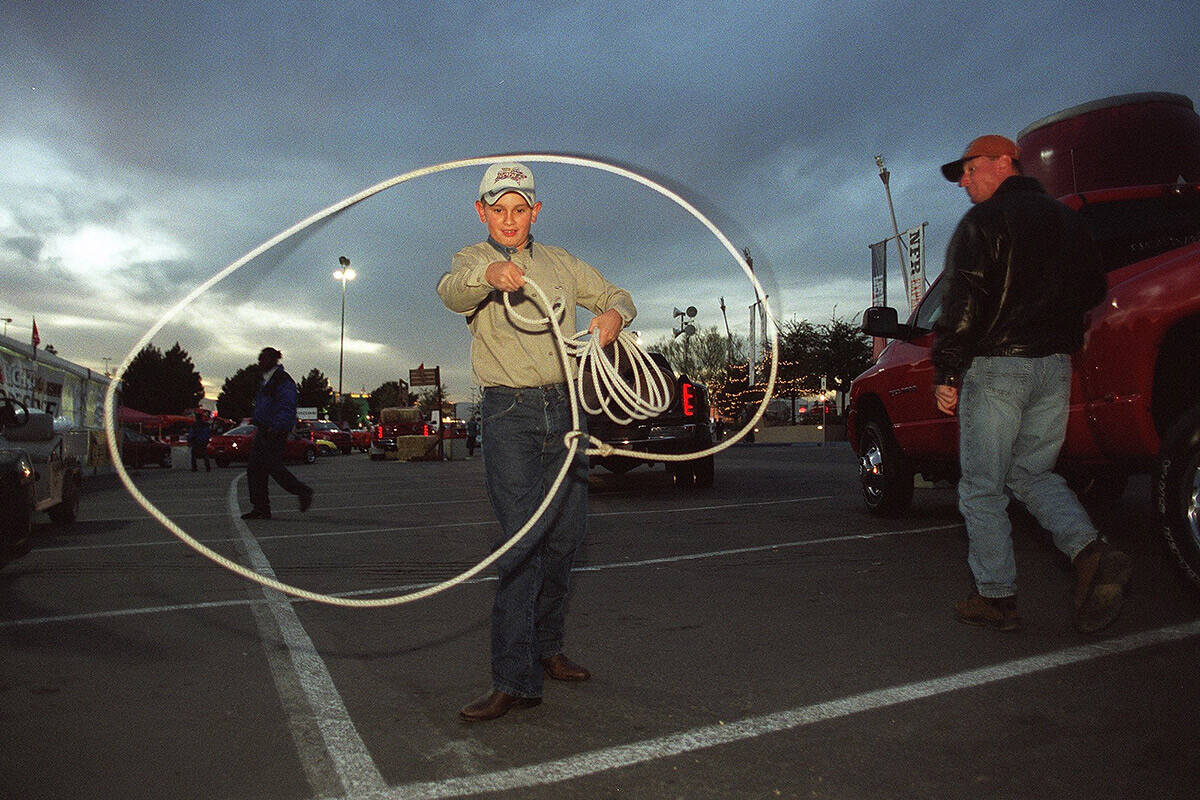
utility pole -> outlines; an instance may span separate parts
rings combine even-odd
[[[899,263],[904,264],[906,257],[900,238],[892,197],[890,190],[890,172],[884,165],[883,159],[882,155],[876,155],[875,160],[879,170],[879,176],[884,186],[893,228],[898,254],[900,259]]]

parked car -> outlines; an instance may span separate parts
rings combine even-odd
[[[235,462],[248,462],[251,447],[258,428],[252,425],[242,425],[210,439],[207,452],[215,461],[219,467],[225,467]],[[288,436],[284,450],[284,459],[288,461],[301,462],[310,464],[316,461],[318,452],[317,445],[306,435],[299,435],[294,431]]]
[[[365,454],[370,448],[372,433],[372,429],[368,427],[363,427],[350,430],[354,447]]]
[[[697,452],[711,447],[713,442],[709,421],[709,401],[706,387],[692,381],[685,375],[676,375],[664,355],[650,352],[651,358],[673,384],[672,400],[666,411],[652,418],[623,424],[616,423],[605,414],[588,415],[588,432],[605,443],[622,449],[654,454],[679,454]],[[708,488],[712,486],[715,472],[713,455],[709,455],[697,460],[663,462],[680,487]],[[590,464],[602,466],[615,473],[625,473],[643,463],[655,464],[654,460],[623,456],[595,456],[590,456]]]
[[[154,439],[136,431],[126,429],[122,432],[121,457],[122,463],[128,467],[137,468],[147,464],[157,465],[163,468],[170,468],[172,464],[172,445]]]
[[[56,524],[67,525],[73,523],[77,515],[81,491],[82,474],[79,459],[66,453],[62,434],[56,429],[54,417],[44,412],[30,410],[15,400],[0,395],[0,566],[27,553],[31,547],[34,513],[45,511]]]
[[[1070,192],[1058,198],[1079,211],[1091,226],[1104,257],[1108,289],[1106,299],[1091,311],[1082,350],[1075,355],[1067,434],[1058,469],[1100,496],[1120,494],[1130,473],[1153,473],[1153,489],[1166,540],[1188,578],[1200,585],[1200,373],[1195,369],[1200,346],[1200,122],[1188,99],[1175,95],[1133,95],[1072,108],[1029,128],[1017,141],[1023,149],[1037,141],[1025,170],[1053,190]],[[862,491],[868,510],[878,514],[902,514],[912,502],[914,477],[958,479],[958,418],[939,413],[933,400],[932,330],[947,283],[944,275],[935,281],[906,324],[900,324],[894,308],[872,308],[864,315],[863,330],[870,335],[893,339],[873,366],[854,380],[850,393],[848,436],[859,456]],[[1150,152],[1120,144],[1144,137],[1148,141],[1171,140]],[[1106,164],[1123,180],[1147,185],[1105,185]],[[1041,162],[1057,153],[1070,160],[1056,173]],[[1071,163],[1088,167],[1073,172]]]
[[[295,431],[297,435],[308,438],[315,443],[319,440],[330,441],[335,449],[343,454],[350,454],[354,446],[353,436],[349,431],[343,430],[334,422],[323,420],[301,420],[297,425]]]

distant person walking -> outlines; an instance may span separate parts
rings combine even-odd
[[[961,476],[957,489],[969,540],[968,560],[976,589],[955,607],[960,622],[1003,630],[1018,629],[1016,565],[1008,513],[1009,493],[1024,505],[1073,564],[1075,621],[1080,631],[1093,632],[1110,624],[1119,613],[1130,573],[1130,558],[1106,544],[1065,480],[1053,471],[1066,435],[1072,370],[1070,354],[1082,347],[1087,312],[1106,295],[1102,261],[1085,221],[1074,211],[1049,197],[1036,179],[1022,175],[1017,145],[1005,137],[990,135],[972,140],[961,158],[941,167],[944,177],[963,186],[974,206],[963,216],[948,245],[945,270],[949,284],[942,301],[932,356],[935,372],[935,401],[941,412],[958,415]]]
[[[479,430],[479,426],[476,418],[473,413],[466,423],[466,444],[468,456],[473,456],[476,445],[477,438]]]
[[[188,442],[190,453],[192,471],[197,471],[197,460],[202,458],[206,471],[211,471],[211,465],[207,453],[207,449],[212,433],[211,424],[206,413],[197,412],[188,433]]]
[[[296,412],[298,391],[295,382],[279,363],[283,355],[276,349],[267,346],[259,353],[258,364],[262,374],[262,381],[256,397],[251,423],[257,428],[247,468],[247,478],[252,509],[243,515],[241,519],[271,519],[271,509],[268,491],[268,477],[274,478],[281,488],[299,498],[300,512],[306,511],[312,503],[313,490],[299,480],[284,466],[283,459],[285,444],[297,421]]]

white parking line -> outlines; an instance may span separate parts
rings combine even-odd
[[[390,800],[414,800],[418,798],[453,798],[488,792],[510,791],[562,782],[780,732],[859,713],[916,701],[1139,649],[1200,637],[1200,620],[1003,663],[768,714],[703,727],[638,742],[606,748],[538,764],[444,780],[395,786],[383,795]]]
[[[318,796],[340,793],[349,798],[377,797],[386,784],[360,736],[324,662],[287,597],[275,589],[258,587],[266,602],[252,605],[260,636],[300,760],[311,787]],[[249,565],[260,574],[275,578],[273,569],[245,522],[241,519],[235,478],[228,491],[228,512],[238,532]],[[281,641],[282,651],[276,646]]]

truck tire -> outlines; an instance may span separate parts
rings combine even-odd
[[[32,528],[33,510],[29,504],[22,502],[17,507],[0,519],[0,567],[9,561],[22,557],[31,550],[33,527]]]
[[[317,448],[309,446],[311,447],[306,448],[303,455],[303,462],[306,464],[312,464],[316,462],[317,458]]]
[[[696,488],[703,489],[711,488],[714,483],[715,471],[714,460],[714,456],[710,455],[705,457],[691,462],[693,476]]]
[[[64,481],[62,498],[59,503],[48,509],[47,513],[55,524],[62,526],[71,525],[77,519],[80,497],[80,477],[78,473],[67,475]]]
[[[860,481],[865,502],[870,512],[879,516],[896,516],[906,511],[910,506],[914,489],[914,476],[912,468],[895,439],[888,424],[876,418],[871,418],[864,427],[860,443]]]
[[[1171,428],[1163,439],[1155,488],[1155,498],[1164,536],[1169,547],[1176,557],[1186,577],[1200,587],[1200,405],[1185,413]]]

